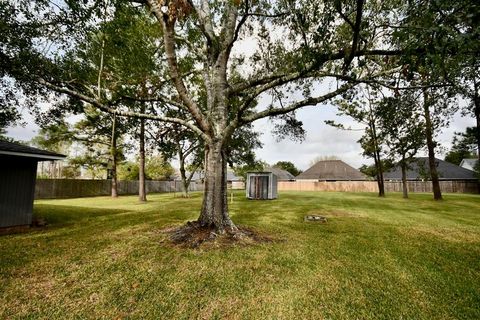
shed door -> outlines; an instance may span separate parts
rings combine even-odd
[[[250,191],[250,195],[255,199],[268,199],[269,190],[268,181],[268,176],[252,176],[251,178]]]

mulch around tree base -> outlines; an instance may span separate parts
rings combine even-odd
[[[162,241],[162,243],[185,248],[214,248],[241,245],[250,245],[258,243],[273,242],[279,240],[267,235],[243,226],[237,226],[237,230],[225,229],[223,233],[217,232],[214,228],[208,227],[202,227],[197,221],[191,222],[190,221],[179,227],[170,227],[159,231],[168,235],[167,238]]]

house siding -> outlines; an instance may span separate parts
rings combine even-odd
[[[35,184],[37,165],[37,160],[19,157],[9,156],[0,156],[0,228],[16,226],[30,225],[32,221],[34,192],[35,192]]]

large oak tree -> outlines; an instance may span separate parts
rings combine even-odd
[[[187,128],[202,138],[205,149],[205,193],[198,221],[200,225],[214,228],[220,231],[237,229],[228,214],[226,184],[227,150],[232,136],[238,128],[262,118],[290,115],[279,120],[294,121],[291,115],[301,107],[316,106],[348,92],[356,83],[375,80],[398,69],[372,68],[386,57],[403,53],[401,44],[391,42],[391,36],[408,12],[406,3],[394,1],[238,0],[213,1],[201,0],[63,1],[32,0],[1,2],[2,32],[0,75],[16,79],[17,85],[28,97],[33,108],[38,97],[61,100],[67,98],[78,108],[88,105],[117,116],[135,117],[178,124]],[[158,31],[158,38],[135,37],[138,41],[126,44],[121,39],[130,28],[122,28],[123,24],[108,23],[117,19],[134,25],[141,24],[140,30],[153,34]],[[125,75],[122,70],[112,66],[125,61],[142,68],[137,79]],[[128,107],[131,100],[155,102],[155,108],[139,112]],[[96,40],[98,44],[98,56],[86,55],[84,48]],[[182,118],[168,116],[166,110],[181,109]],[[97,40],[108,25],[110,37]],[[107,54],[107,42],[115,44],[115,50]],[[256,106],[259,100],[267,97],[270,103]],[[426,48],[419,48],[410,54],[421,54]]]

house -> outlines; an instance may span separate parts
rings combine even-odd
[[[235,175],[233,171],[229,170],[227,170],[227,174],[226,176],[228,187],[234,189],[244,189],[245,187],[245,183],[242,177]],[[197,183],[203,183],[205,174],[204,171],[195,171],[192,177],[192,181],[196,182]],[[174,179],[178,180],[181,178],[178,176]],[[187,175],[189,174],[188,172]]]
[[[472,158],[474,159],[467,158],[462,160],[459,166],[466,169],[473,171],[475,171],[475,166],[477,165],[478,161],[478,159]]]
[[[48,151],[26,146],[16,143],[0,140],[0,230],[15,227],[22,227],[30,226],[32,222],[33,206],[37,168],[38,162],[43,161],[61,160],[66,156]]]
[[[243,178],[236,175],[235,175],[233,171],[229,170],[227,170],[227,184],[229,188],[234,189],[245,189],[245,182]]]
[[[461,167],[439,159],[435,159],[435,163],[439,177],[439,180],[445,180],[449,181],[456,180],[477,180],[473,171]],[[428,157],[418,157],[409,165],[409,169],[407,169],[407,180],[430,180],[430,173],[428,162]],[[384,180],[402,180],[401,167],[397,165],[387,172],[384,173]]]
[[[274,166],[272,167],[268,167],[264,169],[264,172],[271,172],[277,176],[278,181],[294,181],[296,177],[289,172],[280,168]]]
[[[304,181],[360,181],[367,180],[367,177],[358,170],[352,167],[344,162],[340,160],[326,160],[318,162],[308,169],[296,177],[297,180]]]

